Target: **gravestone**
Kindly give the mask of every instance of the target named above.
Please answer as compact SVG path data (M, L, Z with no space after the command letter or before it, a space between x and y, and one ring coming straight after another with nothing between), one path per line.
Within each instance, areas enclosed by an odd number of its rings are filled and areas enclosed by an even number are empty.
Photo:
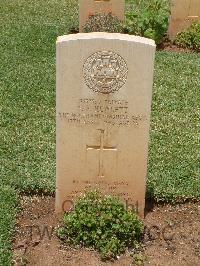
M79 31L82 32L83 32L83 28L90 15L94 15L95 13L99 13L106 14L110 13L114 16L116 16L119 20L123 21L124 20L125 12L125 0L79 0Z
M128 205L134 206L142 217L144 214L149 132L154 62L155 44L153 40L138 37L114 33L80 33L78 34L58 37L57 44L57 150L57 171L56 212L66 211L67 204L86 190L100 189L103 193L118 196Z
M189 27L193 22L200 20L200 0L172 0L171 3L171 15L169 28L168 33L170 39L172 40L176 37L177 33L178 33Z

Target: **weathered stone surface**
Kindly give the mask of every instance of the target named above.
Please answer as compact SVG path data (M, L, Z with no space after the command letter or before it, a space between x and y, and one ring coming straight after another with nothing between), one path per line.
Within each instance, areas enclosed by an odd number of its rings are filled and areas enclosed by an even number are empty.
M79 0L79 31L82 32L83 32L83 28L90 15L97 13L101 13L105 14L110 13L115 16L119 18L122 22L124 20L125 12L125 0Z
M145 201L145 193L147 169L148 147L151 103L155 46L154 41L139 37L120 34L104 33L89 33L64 36L59 37L57 41L57 175L56 208L57 213L71 206L69 201L75 198L86 190L97 188L106 193L117 195L129 204L134 205L143 216Z
M171 15L169 28L168 33L170 39L172 40L176 37L177 33L182 31L188 27L194 22L200 20L200 0L172 0L171 7Z

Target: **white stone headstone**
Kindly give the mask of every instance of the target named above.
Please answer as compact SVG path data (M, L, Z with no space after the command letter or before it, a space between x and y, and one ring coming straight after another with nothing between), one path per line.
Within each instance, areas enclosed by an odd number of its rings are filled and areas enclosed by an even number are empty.
M57 46L57 165L56 211L61 212L66 201L74 199L86 190L100 189L103 193L117 195L129 205L135 205L142 217L144 212L147 169L148 149L149 132L153 78L155 45L154 41L139 37L113 33L95 33L83 34L78 34L58 37Z
M186 29L193 23L196 21L200 20L200 0L171 0L171 14L169 27L168 34L170 39L173 40L179 32L180 32Z
M125 16L125 0L79 0L79 31L82 32L83 32L83 28L85 24L89 18L89 16L96 14L94 13L99 13L106 14L110 13L114 16L116 16L119 20L123 21Z

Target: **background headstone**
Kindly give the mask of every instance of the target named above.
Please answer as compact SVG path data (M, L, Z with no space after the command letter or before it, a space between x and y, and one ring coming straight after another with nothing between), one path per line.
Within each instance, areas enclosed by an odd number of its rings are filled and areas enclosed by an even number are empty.
M90 15L97 13L101 13L106 14L110 13L114 16L116 16L119 20L123 21L124 20L125 12L125 0L79 0L79 31L82 32L83 32L83 28Z
M147 167L149 131L155 48L154 41L139 37L113 33L89 33L64 36L59 37L57 43L57 171L56 212L66 208L67 202L74 199L86 190L99 189L105 193L118 196L130 205L134 206L143 217L145 202L145 194Z
M200 20L200 0L172 0L171 3L171 15L169 28L168 33L170 39L172 40L176 37L177 33L178 33L189 27L193 22Z

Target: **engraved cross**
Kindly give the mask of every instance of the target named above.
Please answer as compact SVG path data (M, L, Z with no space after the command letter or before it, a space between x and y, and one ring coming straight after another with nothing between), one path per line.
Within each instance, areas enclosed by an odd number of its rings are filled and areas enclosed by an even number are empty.
M105 130L99 129L98 129L100 132L100 143L99 147L98 145L93 146L91 145L92 146L87 145L86 148L88 150L98 150L99 152L99 166L98 177L104 177L104 156L103 158L104 151L117 151L117 147L113 147L104 145L104 136Z

